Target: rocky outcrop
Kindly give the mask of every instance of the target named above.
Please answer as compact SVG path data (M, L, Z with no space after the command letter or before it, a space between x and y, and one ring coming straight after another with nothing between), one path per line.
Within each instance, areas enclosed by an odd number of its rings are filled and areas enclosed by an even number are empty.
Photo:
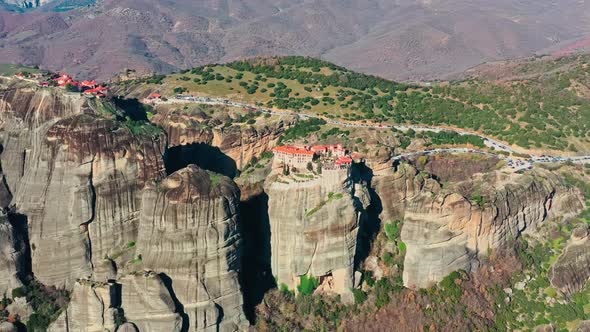
M234 125L227 127L221 126L219 120L211 119L199 112L195 113L176 111L170 111L162 110L151 120L165 129L168 134L170 147L203 144L219 148L221 152L234 160L237 168L241 169L255 157L259 157L263 153L272 149L277 143L281 135L290 123L282 121L273 122L263 126L259 125Z
M47 130L43 138L25 158L25 170L19 184L14 201L16 208L28 218L33 270L37 278L47 285L70 286L74 279L92 276L95 260L111 255L121 246L136 238L137 220L141 198L141 190L148 180L163 177L162 140L157 137L137 137L127 128L112 120L103 119L92 115L78 114L58 121Z
M305 182L284 183L271 180L266 185L265 191L268 195L268 214L270 222L271 242L271 259L272 271L280 284L284 284L293 289L298 285L301 276L308 274L330 283L329 287L321 287L325 290L347 295L353 286L354 264L359 226L366 218L365 209L371 202L366 186L353 183L346 175L338 178L329 178L323 177Z
M163 273L171 280L170 288L184 308L184 312L188 317L191 331L207 331L211 330L232 331L246 325L242 310L242 300L237 273L240 267L239 250L240 237L238 228L239 190L229 178L202 170L193 165L174 173L161 182L147 188L143 197L139 232L137 242L137 251L141 256L143 267Z
M12 195L7 185L5 176L1 173L0 174L0 209L3 209L8 207L12 199ZM0 155L1 153L1 145L0 147ZM0 166L0 171L1 169L1 164Z
M570 295L582 289L590 279L590 242L588 226L582 225L577 227L574 231L571 239L562 253L554 264L551 269L551 284L565 294Z
M11 298L11 291L16 288L21 287L23 275L26 270L26 245L24 235L17 231L8 220L8 216L0 209L0 296L5 295Z
M74 285L71 296L71 300L66 309L50 327L49 332L99 331L119 331L122 327L117 328L117 324L121 324L122 319L116 317L123 317L128 323L126 328L133 327L140 331L161 331L180 332L182 327L182 319L176 311L174 301L160 277L152 272L143 272L123 276L117 283L113 282L104 283L87 280L79 280Z
M45 137L46 130L62 118L82 113L84 108L84 99L77 96L63 94L48 90L37 90L29 88L15 88L11 87L0 91L0 143L2 147L0 151L2 172L6 178L6 184L14 196L17 192L23 176L27 167L26 163L33 153L37 151Z
M533 232L536 226L555 216L560 217L574 214L583 207L578 191L564 187L556 176L544 171L528 175L489 173L479 184L481 194L474 195L473 201L450 189L445 189L436 181L406 165L401 165L397 171L375 177L374 184L383 204L382 220L386 222L397 219L404 221L400 239L407 245L404 267L404 284L408 287L425 287L440 280L453 270L463 269L469 271L476 265L479 255L485 255L491 249L497 248L516 238L523 232L529 231Z
M120 279L121 287L121 304L126 320L130 322L140 331L161 331L180 332L182 328L182 319L176 311L175 304L169 292L160 277L151 271L146 273L134 274L128 275Z
M80 280L74 284L71 296L71 300L66 309L50 327L48 332L101 331L115 331L115 315L118 310L114 308L115 302L114 300L116 288L112 283L96 283L85 280Z
M247 325L242 313L242 298L237 276L239 269L239 245L238 218L239 190L230 179L191 166L172 175L165 180L164 161L165 141L163 134L146 124L117 121L103 110L114 106L102 100L92 100L51 90L19 89L0 92L0 134L2 171L6 178L6 191L0 185L0 197L10 202L22 216L21 224L27 224L33 273L42 284L68 288L74 292L70 307L53 327L56 331L107 329L113 328L111 306L121 309L131 323L127 328L174 331L188 326L191 331L223 330L233 331ZM1 273L7 273L0 283L1 290L6 291L18 284L15 278L15 242L10 224L2 221L0 233L2 238ZM111 293L120 288L122 297L118 299L108 298L102 292ZM144 275L144 270L155 272Z

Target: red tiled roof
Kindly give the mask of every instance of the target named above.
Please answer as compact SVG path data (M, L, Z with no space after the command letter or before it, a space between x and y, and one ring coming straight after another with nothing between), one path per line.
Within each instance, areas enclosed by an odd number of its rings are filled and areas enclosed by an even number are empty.
M341 150L345 148L340 144L335 144L333 145L317 145L312 147L311 149L312 151L325 150L329 150L327 149L334 150Z
M154 93L150 94L148 98L161 98L161 94L157 93Z
M348 164L352 164L352 158L348 157L341 157L337 159L335 163L337 165Z
M314 154L315 153L309 150L299 148L292 146L278 146L273 149L273 151L277 152L281 152L291 154L309 155L313 156Z
M86 80L82 81L81 84L83 86L92 87L98 84L95 80L90 81Z
M108 88L100 86L92 89L85 90L84 93L92 93L96 94L97 93L106 92Z

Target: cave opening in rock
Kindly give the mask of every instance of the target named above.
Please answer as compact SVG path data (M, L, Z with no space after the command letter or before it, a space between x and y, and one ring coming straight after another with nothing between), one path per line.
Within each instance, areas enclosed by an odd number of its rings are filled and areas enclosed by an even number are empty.
M167 174L169 175L191 164L197 165L198 167L227 176L233 179L237 176L238 172L237 166L235 161L221 151L218 147L214 147L203 143L196 143L192 144L176 146L168 148L164 156L164 162Z
M276 282L272 274L271 263L270 222L268 212L268 195L263 192L261 194L254 196L246 201L242 201L240 206L241 214L241 233L243 241L242 250L242 261L240 275L240 281L244 299L244 311L246 316L250 323L254 324L256 319L255 307L261 303L266 292L271 289L276 287Z

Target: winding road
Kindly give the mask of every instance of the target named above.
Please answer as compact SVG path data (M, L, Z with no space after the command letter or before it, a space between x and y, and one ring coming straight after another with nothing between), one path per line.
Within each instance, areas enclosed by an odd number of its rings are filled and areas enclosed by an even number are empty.
M170 99L166 101L159 101L156 103L195 103L211 105L221 105L247 108L273 115L293 116L297 116L303 119L315 118L324 120L327 123L344 127L359 128L390 129L395 129L403 131L413 130L417 132L454 132L460 135L473 135L481 138L486 146L492 149L509 153L522 154L530 155L530 158L516 158L497 153L489 152L475 149L461 148L432 149L422 151L405 153L395 156L396 160L415 156L439 153L472 153L493 156L507 161L507 166L516 171L532 168L534 163L561 163L570 162L580 164L590 163L590 155L572 156L560 156L532 155L521 151L517 151L511 147L501 142L479 134L459 129L455 129L430 126L397 124L399 125L379 124L364 124L330 119L319 115L301 114L294 112L262 108L255 105L218 98L177 95L174 99Z

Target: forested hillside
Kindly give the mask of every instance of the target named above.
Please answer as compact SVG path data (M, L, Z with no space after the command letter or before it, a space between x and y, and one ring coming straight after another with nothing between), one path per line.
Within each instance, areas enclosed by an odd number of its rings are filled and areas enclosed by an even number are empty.
M589 55L564 58L532 58L516 67L514 71L527 71L526 79L521 75L509 80L501 80L480 76L449 82L438 82L422 86L393 82L377 77L353 72L333 64L314 59L299 57L269 58L200 67L167 76L159 76L122 82L121 86L127 91L152 89L171 96L177 94L222 97L270 107L322 115L328 118L362 122L419 124L456 127L481 133L526 149L568 150L574 152L590 146L590 86Z

